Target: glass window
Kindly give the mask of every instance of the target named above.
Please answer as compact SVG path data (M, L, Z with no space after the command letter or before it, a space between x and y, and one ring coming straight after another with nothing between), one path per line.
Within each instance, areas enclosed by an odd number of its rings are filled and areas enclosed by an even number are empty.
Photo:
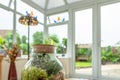
M65 4L64 1L65 0L49 0L48 9L55 8L56 7L63 6Z
M47 24L51 24L55 23L64 22L69 20L68 12L64 12L64 13L53 15L48 16L47 19Z
M56 53L61 54L65 54L67 50L67 43L68 33L67 29L68 31L68 25L58 25L60 26L55 26L49 27L49 36L52 37L52 38L54 41L56 48Z
M10 35L12 35L13 27L13 13L9 11L7 11L3 9L0 8L0 13L1 11L0 18L0 36L3 40L4 38L5 43L8 49L9 47L10 49L12 42L12 38L14 38ZM3 49L1 46L0 48L0 52L2 48ZM6 17L6 15L7 15L7 16ZM5 51L4 50L4 52L5 52Z
M46 5L47 0L32 0L32 1L44 9L45 7L45 3Z
M112 4L104 6L101 7L101 59L102 65L101 63L102 67L102 75L105 76L109 77L120 78L119 74L120 70L120 30L119 32L120 28L120 10L119 12L120 8L120 3L114 3L116 4Z
M9 11L7 11L3 9L0 8L0 13L1 11L0 18L0 23L1 21L0 26L1 26L0 29L9 29L10 30L11 29L12 31L13 27L13 13ZM6 15L7 15L7 16L6 17Z
M2 4L6 6L8 6L9 2L11 1L9 0L0 0L0 4Z
M9 7L12 9L14 9L14 0L10 0L8 8Z
M77 74L81 74L90 75L92 74L92 9L85 9L87 10L76 11L75 14L75 65L74 65L75 67L75 71Z

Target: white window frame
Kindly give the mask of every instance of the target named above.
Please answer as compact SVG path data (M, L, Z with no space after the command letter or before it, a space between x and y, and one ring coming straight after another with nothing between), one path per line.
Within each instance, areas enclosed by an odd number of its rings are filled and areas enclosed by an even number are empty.
M76 8L71 11L71 17L69 18L73 23L70 24L74 26L75 26L75 21L74 23L75 19L75 10L76 12L79 8L79 12L80 10L84 10L88 8L92 8L93 10L93 40L92 44L93 42L92 47L92 64L93 70L92 68L93 72L92 75L89 75L77 74L76 75L75 70L73 65L75 64L74 60L75 62L75 57L74 53L75 55L74 51L75 53L74 46L75 41L74 38L75 40L74 34L75 36L75 30L73 26L72 28L73 32L72 30L71 32L73 39L70 39L74 41L70 43L72 43L72 48L73 48L71 52L72 54L72 58L71 62L72 60L71 68L72 66L70 74L71 77L86 78L96 80L114 80L112 79L116 80L120 80L117 78L115 78L103 77L101 73L101 24L100 20L101 22L100 12L101 14L100 9L101 6L110 4L120 2L120 0L113 0L115 1L109 0L102 0L100 1L94 1L95 3L91 5L91 4L88 3L86 7L83 3L82 7L80 7Z

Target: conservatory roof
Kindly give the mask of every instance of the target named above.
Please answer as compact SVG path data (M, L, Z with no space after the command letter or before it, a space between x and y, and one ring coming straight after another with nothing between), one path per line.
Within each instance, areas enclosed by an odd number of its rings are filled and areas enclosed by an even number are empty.
M63 6L70 4L75 3L82 1L83 0L22 0L28 3L32 3L35 4L41 8L45 10L46 9L50 9Z
M44 12L48 12L54 9L56 9L56 10L61 8L66 9L67 9L73 5L75 6L76 4L81 3L87 1L92 1L90 0L21 0L24 2L35 8L40 10Z

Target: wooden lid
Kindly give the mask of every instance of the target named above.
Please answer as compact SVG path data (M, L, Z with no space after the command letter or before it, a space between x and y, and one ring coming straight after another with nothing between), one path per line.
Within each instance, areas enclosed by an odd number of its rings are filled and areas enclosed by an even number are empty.
M37 45L33 45L33 50L34 48L33 52L38 53L54 53L54 46L53 45L43 44L37 44L39 45L35 44Z

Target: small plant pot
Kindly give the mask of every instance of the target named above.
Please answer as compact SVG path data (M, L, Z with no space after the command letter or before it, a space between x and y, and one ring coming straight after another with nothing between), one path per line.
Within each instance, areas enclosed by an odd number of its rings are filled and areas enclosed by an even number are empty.
M34 44L33 47L33 52L38 53L54 53L54 46L53 45L43 44Z

